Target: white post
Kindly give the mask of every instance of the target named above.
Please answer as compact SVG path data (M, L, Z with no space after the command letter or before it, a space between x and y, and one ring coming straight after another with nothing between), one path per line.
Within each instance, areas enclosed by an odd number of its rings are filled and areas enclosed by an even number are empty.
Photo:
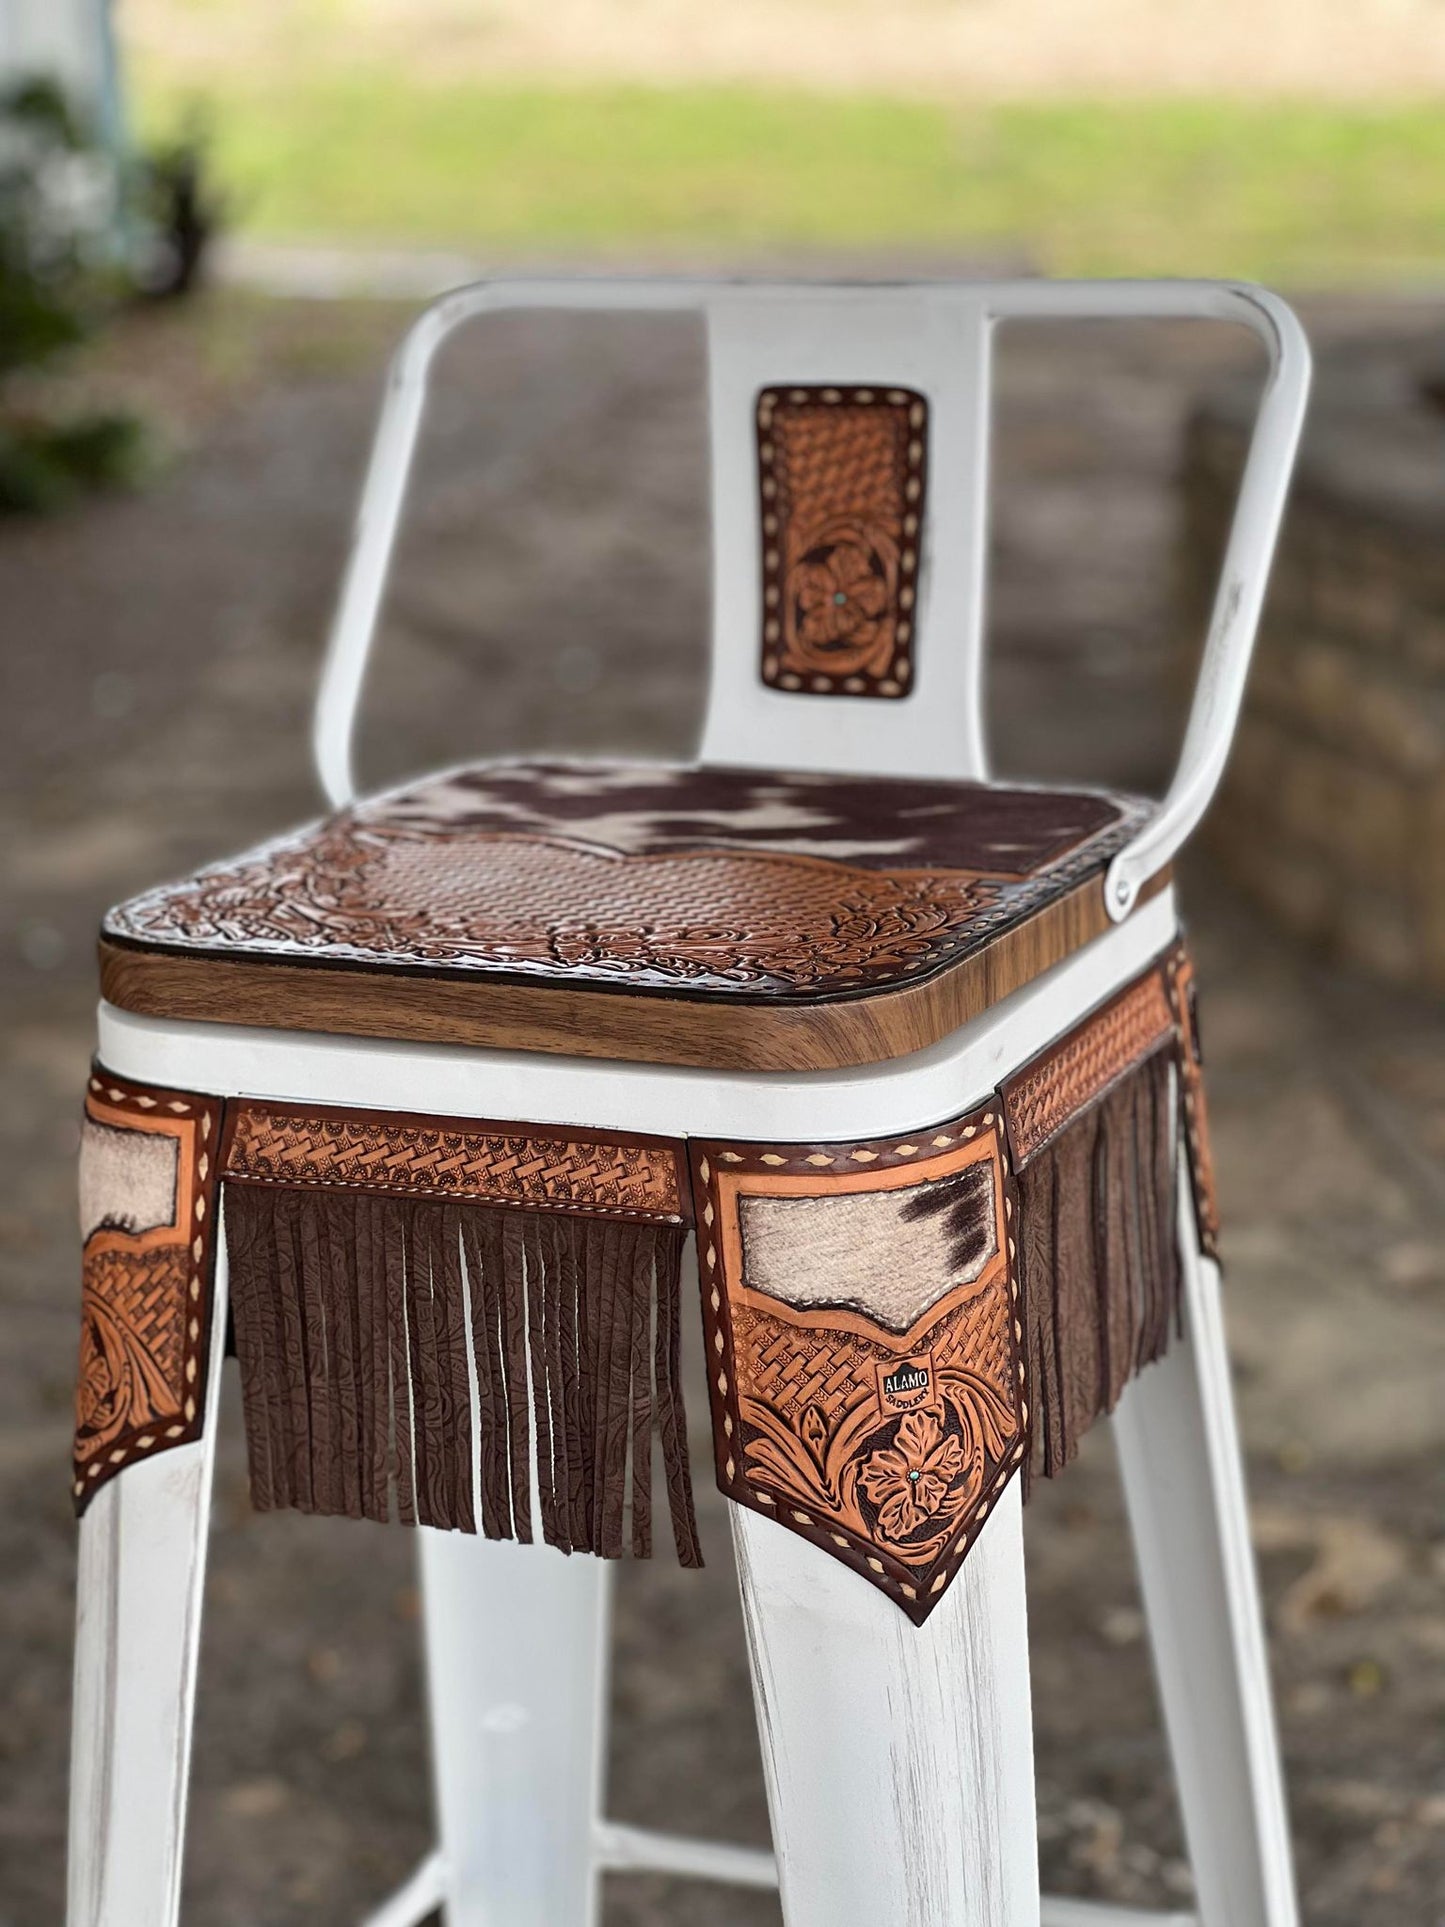
M916 1627L877 1589L774 1521L738 1507L733 1519L786 1927L1039 1927L1040 1909L1020 1489L1016 1479L1004 1494L950 1589L923 1627Z
M67 1924L73 1927L176 1927L179 1915L184 1828L227 1299L224 1241L218 1239L204 1437L138 1462L118 1473L95 1495L81 1521L72 1738Z
M430 1713L447 1927L596 1927L599 1890L593 1847L605 1769L609 1568L592 1556L424 1529L420 1533Z
M1218 1267L1200 1256L1186 1184L1181 1183L1180 1239L1185 1279L1185 1336L1127 1388L1114 1418L1114 1431L1203 1927L1298 1927L1289 1835L1223 1325Z

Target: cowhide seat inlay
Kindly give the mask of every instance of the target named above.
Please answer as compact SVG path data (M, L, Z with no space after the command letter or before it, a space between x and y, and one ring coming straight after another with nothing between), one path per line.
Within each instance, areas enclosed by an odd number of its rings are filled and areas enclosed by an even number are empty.
M1142 822L1146 806L1119 796L941 781L863 780L787 772L548 762L461 769L367 803L113 910L103 925L104 990L114 1003L152 1013L764 1068L867 1061L926 1044L1103 928L1101 877L1108 860ZM749 1004L758 1020L738 1025L728 1010Z

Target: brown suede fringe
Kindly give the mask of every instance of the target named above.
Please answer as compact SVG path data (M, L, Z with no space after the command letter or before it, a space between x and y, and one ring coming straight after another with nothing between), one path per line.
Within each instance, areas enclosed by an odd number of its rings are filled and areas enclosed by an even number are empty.
M1176 1052L1166 1043L1051 1138L1017 1173L1027 1368L1034 1403L1030 1473L1053 1477L1075 1457L1081 1437L1099 1415L1113 1410L1129 1378L1164 1353L1180 1316L1181 1273L1176 1234L1176 1115L1172 1093Z
M281 1508L449 1528L610 1557L651 1554L653 1437L659 1441L674 1539L683 1565L701 1565L687 1464L679 1363L679 1271L687 1225L511 1206L229 1178L224 1193L232 1297L254 1500L259 1510Z
M651 1555L654 1441L659 1448L674 1538L683 1564L701 1564L690 1486L679 1370L679 1266L688 1228L678 1146L649 1138L614 1144L569 1131L241 1102L228 1107L223 1165L233 1312L256 1506L418 1523L617 1557ZM1180 1083L1191 1066L1178 1008L1186 961L1170 957L1135 980L1003 1084L997 1098L1015 1210L1031 1475L1061 1472L1095 1418L1113 1409L1129 1379L1164 1352L1180 1314L1181 1274L1175 1215Z
M1189 954L1177 944L1010 1076L976 1110L900 1137L839 1144L691 1143L680 1138L151 1090L94 1072L82 1190L87 1244L75 1483L81 1500L133 1457L197 1437L203 1416L212 1246L223 1223L255 1506L452 1529L614 1558L652 1555L656 1465L682 1565L700 1566L681 1385L680 1260L695 1219L719 1485L732 1501L764 1510L885 1590L917 1624L935 1608L1009 1479L1059 1473L1137 1373L1164 1354L1182 1318L1181 1225L1212 1251L1217 1217Z

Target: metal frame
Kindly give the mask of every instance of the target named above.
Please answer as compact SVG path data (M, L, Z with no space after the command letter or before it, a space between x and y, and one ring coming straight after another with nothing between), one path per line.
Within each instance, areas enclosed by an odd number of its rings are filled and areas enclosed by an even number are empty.
M1275 295L1251 285L1203 281L1018 281L976 284L850 284L819 288L745 281L500 279L473 284L439 298L413 325L393 360L318 694L313 730L315 761L326 796L338 808L355 796L350 746L368 658L388 576L436 352L461 326L484 315L535 308L590 312L677 312L719 316L744 308L784 310L788 304L825 299L838 311L895 298L975 313L984 324L980 379L987 380L987 335L998 323L1017 320L1208 319L1245 327L1264 344L1268 366L1176 773L1158 811L1111 864L1105 881L1108 912L1118 922L1132 911L1142 885L1175 856L1208 807L1225 766L1240 707L1308 397L1311 364L1307 340L1293 311ZM978 700L949 723L960 731L961 761L980 777L986 771ZM769 691L769 702L796 705L810 699ZM976 585L973 629L981 620L981 579ZM981 571L982 523L972 533Z
M324 788L336 805L351 799L350 740L436 350L458 326L487 311L534 308L704 311L732 393L743 393L775 320L801 341L825 305L856 362L914 323L935 368L963 348L953 420L974 438L948 447L985 473L988 339L997 322L1041 317L1202 316L1244 324L1266 341L1270 369L1178 774L1160 811L1108 872L1115 928L936 1046L898 1060L828 1073L727 1073L146 1019L102 1005L99 1053L115 1073L158 1084L265 1097L692 1135L816 1140L909 1130L966 1109L1160 953L1178 930L1172 890L1133 908L1140 883L1170 859L1208 802L1228 751L1304 405L1309 356L1290 310L1260 291L1202 283L1026 283L813 289L740 283L513 281L462 289L424 313L395 358L318 701L314 742ZM1021 1527L1016 1498L998 1508L928 1626L913 1629L882 1596L769 1520L742 1513L734 1522L788 1926L1005 1927L1185 1927L1188 1918L1038 1899ZM452 1927L596 1927L601 1871L643 1868L762 1887L778 1882L772 1855L621 1826L603 1817L608 1574L601 1562L428 1531L420 1535L440 1844L368 1926L413 1927L440 1903ZM1184 1202L1187 1339L1126 1392L1115 1426L1205 1927L1296 1927L1286 1823L1213 1266L1200 1261ZM98 1493L82 1524L69 1927L175 1927L223 1324L216 1319L206 1437L134 1466ZM803 768L884 770L918 731L921 767L981 776L983 487L953 494L967 525L932 533L962 546L932 619L959 653L940 675L958 703L802 703L773 691L735 699L746 637L715 588L715 674L705 753L755 761L752 721L780 719ZM740 490L719 511L732 554L742 553ZM831 1783L822 1762L856 1760Z

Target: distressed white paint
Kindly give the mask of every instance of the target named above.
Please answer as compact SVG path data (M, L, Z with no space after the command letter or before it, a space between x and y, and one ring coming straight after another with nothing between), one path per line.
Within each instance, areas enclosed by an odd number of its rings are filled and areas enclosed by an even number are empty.
M1020 1486L1016 1479L1000 1499L953 1584L924 1626L916 1629L885 1595L772 1519L735 1507L732 1518L787 1927L1039 1927L1040 1915Z
M755 1889L776 1889L779 1881L775 1856L770 1852L686 1837L669 1835L603 1820L594 1828L594 1848L600 1868L612 1872L657 1872Z
M599 1559L565 1555L545 1545L527 1546L423 1529L420 1536L433 1758L447 1927L596 1927L599 1874L592 1834L601 1805L606 1725L609 1566Z
M182 1852L203 1588L213 1475L215 1428L210 1422L202 1439L133 1463L98 1492L81 1520L72 1736L67 1927L176 1927L179 1917ZM219 1398L227 1299L224 1241L219 1240L206 1409L214 1416Z
M1199 1256L1187 1184L1181 1183L1180 1243L1185 1262L1185 1336L1127 1388L1113 1421L1151 1639L1203 1927L1298 1927L1289 1835L1223 1324L1218 1268Z

